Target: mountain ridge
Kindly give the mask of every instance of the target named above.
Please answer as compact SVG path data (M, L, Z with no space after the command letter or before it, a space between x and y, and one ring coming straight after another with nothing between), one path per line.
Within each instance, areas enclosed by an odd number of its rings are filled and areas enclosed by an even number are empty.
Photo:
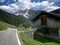
M29 23L27 22L31 22L22 15L18 15L18 16L4 11L2 10L0 10L0 21L5 22L7 23L15 26L19 26L19 25L24 23L26 22Z

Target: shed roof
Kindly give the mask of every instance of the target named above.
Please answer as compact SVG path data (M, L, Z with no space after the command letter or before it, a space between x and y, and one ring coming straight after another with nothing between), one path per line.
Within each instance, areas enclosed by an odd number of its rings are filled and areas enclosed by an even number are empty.
M52 18L60 20L60 14L49 12L45 11L41 11L40 13L32 18L32 21L37 20L39 18L41 17L39 16L45 15Z

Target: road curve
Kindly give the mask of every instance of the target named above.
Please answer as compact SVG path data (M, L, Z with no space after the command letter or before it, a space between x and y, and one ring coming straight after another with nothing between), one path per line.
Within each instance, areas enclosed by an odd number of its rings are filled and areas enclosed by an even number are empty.
M18 40L16 35L17 33L16 34L16 29L12 28L8 28L8 30L2 31L0 31L0 45L19 45ZM20 43L20 45L21 45L21 44Z

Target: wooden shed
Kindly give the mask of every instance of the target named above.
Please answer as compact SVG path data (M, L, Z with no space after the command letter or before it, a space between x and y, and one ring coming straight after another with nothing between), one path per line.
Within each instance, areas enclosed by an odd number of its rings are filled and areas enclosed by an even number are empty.
M60 14L50 12L42 11L40 13L32 18L33 24L34 22L34 27L39 29L36 31L39 32L39 33L44 35L48 37L50 37L56 39L60 41Z

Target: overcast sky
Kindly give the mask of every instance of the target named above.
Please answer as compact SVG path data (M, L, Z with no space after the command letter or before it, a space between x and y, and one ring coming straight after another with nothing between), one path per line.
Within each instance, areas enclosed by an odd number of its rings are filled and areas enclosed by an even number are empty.
M15 13L19 11L20 10L30 9L39 10L45 10L50 11L60 8L60 0L0 0L0 9L2 9L6 11L11 13Z

